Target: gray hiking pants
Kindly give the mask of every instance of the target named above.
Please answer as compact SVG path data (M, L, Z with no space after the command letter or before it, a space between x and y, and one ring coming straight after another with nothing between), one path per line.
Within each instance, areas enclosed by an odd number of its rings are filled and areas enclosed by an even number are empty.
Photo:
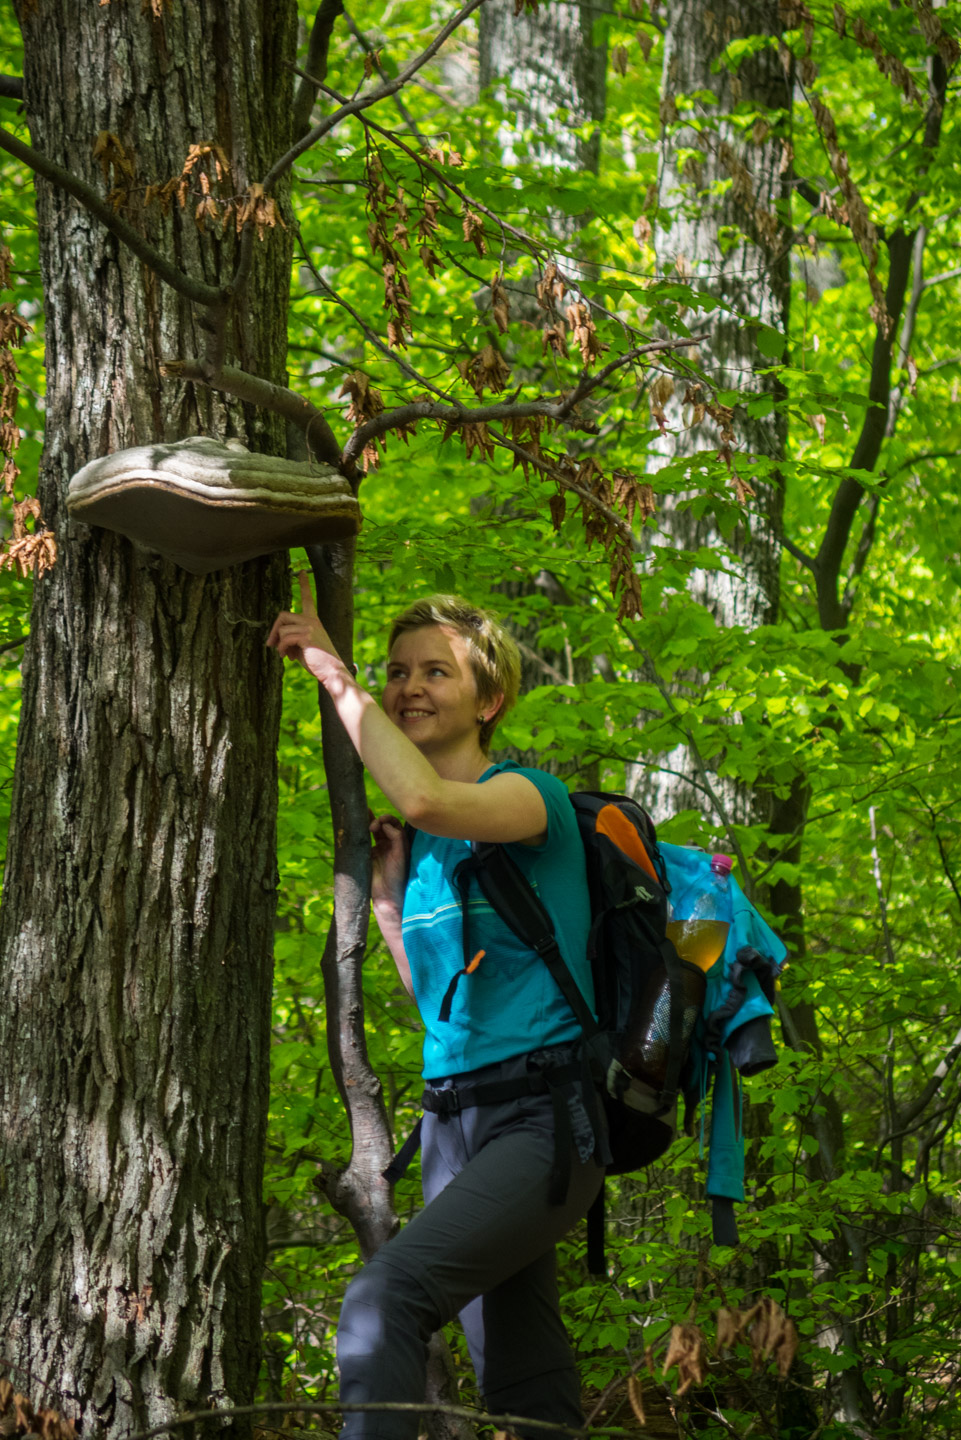
M531 1095L500 1104L472 1107L447 1117L425 1113L422 1132L422 1165L425 1208L368 1262L347 1288L336 1343L343 1401L424 1401L427 1346L431 1335L459 1313L484 1400L492 1413L513 1413L570 1426L583 1425L578 1372L560 1314L554 1245L588 1209L603 1179L602 1167L593 1159L584 1164L573 1153L571 1179L565 1204L550 1205L547 1194L554 1156L553 1110L550 1095ZM345 1417L343 1440L415 1440L418 1426L416 1413L358 1412ZM475 1073L487 1079L523 1074L524 1057ZM537 1440L549 1440L550 1431L530 1431Z

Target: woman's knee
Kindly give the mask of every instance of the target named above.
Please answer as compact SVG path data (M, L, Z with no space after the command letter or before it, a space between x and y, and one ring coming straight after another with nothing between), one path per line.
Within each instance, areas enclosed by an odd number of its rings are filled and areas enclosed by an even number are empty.
M337 1352L341 1370L364 1357L382 1356L397 1346L399 1336L424 1344L436 1326L431 1299L415 1279L394 1265L385 1262L376 1254L351 1281L344 1296L337 1332Z

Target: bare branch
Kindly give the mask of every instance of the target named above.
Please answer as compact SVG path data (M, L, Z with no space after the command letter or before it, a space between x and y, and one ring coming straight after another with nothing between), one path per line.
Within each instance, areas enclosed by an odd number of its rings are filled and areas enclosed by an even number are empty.
M292 391L230 366L223 366L216 372L203 362L192 359L162 361L161 372L168 377L187 380L221 390L242 400L281 415L302 430L317 457L339 469L343 466L340 447L323 412Z
M467 0L467 2L441 30L428 47L392 81L367 94L346 103L312 129L272 166L263 182L264 191L268 194L276 182L305 151L309 149L346 118L359 113L400 90L438 51L449 37L484 0Z
M952 355L932 362L923 368L919 368L918 373L919 378L921 378L944 369L961 364L961 355Z
M312 27L306 60L306 70L321 81L326 77L329 48L334 24L339 15L344 14L343 0L321 0ZM309 130L311 114L317 97L317 86L310 81L308 77L303 74L294 99L292 117L292 131L299 140Z
M356 459L370 441L391 430L424 419L436 420L449 425L463 425L500 420L541 416L556 421L569 420L579 403L613 373L646 354L667 352L700 343L701 337L691 337L669 342L653 342L636 348L611 362L595 375L583 371L575 388L557 401L546 400L493 402L487 405L468 409L455 401L453 405L443 406L432 401L416 401L381 413L356 430L344 448L344 461Z
M130 1436L128 1440L147 1440L206 1422L222 1425L224 1419L261 1415L298 1413L308 1415L364 1413L438 1413L464 1418L487 1425L494 1425L513 1433L519 1427L537 1432L553 1431L576 1440L585 1440L586 1432L583 1427L575 1428L553 1421L534 1419L509 1414L493 1415L465 1406L436 1402L307 1402L298 1399L288 1402L264 1402L248 1406L216 1407L179 1416L169 1421ZM633 1431L617 1426L591 1426L591 1434L632 1440Z
M534 258L562 254L560 247L550 252L546 243L538 240L527 232L506 222L494 211L468 193L450 178L450 173L427 159L425 155L405 143L396 132L365 118L362 122L366 128L380 135L415 160L422 170L434 176L440 186L497 226L505 243L509 237ZM578 281L559 271L559 275L569 290L577 292L592 311L616 323L626 335L636 336L640 333L637 328L579 288ZM487 282L459 260L457 264L461 272L484 286ZM325 84L318 87L339 101L348 103L347 97Z
M903 316L896 357L892 365L897 372L907 368L919 307L926 287L923 272L924 253L928 232L926 227L920 225L915 233L912 256L912 273L911 294ZM904 396L904 387L900 385L892 389L889 400L885 438L889 439L894 435Z
M526 644L514 634L513 639L516 646L529 662L536 666L556 684L566 686L570 683L570 679L544 659L536 650Z
M23 81L22 77L10 75L0 75L0 97L23 100Z
M446 403L452 403L449 395L435 386L402 358L395 350L391 349L340 294L333 289L317 269L304 246L302 238L298 232L301 254L315 281L335 303L345 310L353 319L369 342L396 365L409 379L431 391Z
M927 289L954 279L961 277L961 266L931 277L924 281L924 288Z
M387 75L380 62L375 47L362 32L345 8L344 13L348 29L365 54L371 57L378 74L383 81L387 81ZM393 98L395 107L407 127L425 148L428 143L400 95L396 94ZM322 80L326 77L319 72L310 63L308 58L307 68Z
M786 536L782 536L781 543L783 548L810 571L815 572L816 566L815 560Z
M887 472L888 478L892 478L903 470L908 469L915 465L937 460L950 459L957 459L959 453L957 447L950 450L938 450L919 452L909 457L892 470Z
M25 643L28 637L27 635L23 635L18 638L6 641L0 645L0 654L17 649Z
M195 303L208 307L223 306L228 298L228 291L192 278L172 264L142 236L137 233L91 186L0 127L0 148L75 198L162 280L181 295Z
M732 821L721 798L711 783L707 766L692 731L681 719L676 705L668 687L661 678L652 655L638 644L630 633L628 637L633 647L643 658L655 685L672 714L679 722L685 736L702 786L727 834L729 842L738 860L744 880L744 890L749 900L753 898L754 887L752 873L738 838Z
M890 263L884 304L891 321L891 332L879 324L876 328L872 354L869 388L870 403L851 459L851 469L874 470L884 441L889 435L892 354L894 347L893 331L902 312L916 239L899 226L888 239ZM839 630L846 621L838 591L839 576L854 517L865 491L855 479L847 477L838 485L817 557L817 585L819 618L823 629ZM937 55L931 59L932 72L931 97L925 121L924 147L933 154L940 142L942 118L948 77L943 63ZM919 192L910 197L906 209L909 214L919 197Z
M421 169L432 174L442 187L448 190L462 202L497 224L503 238L509 236L522 245L528 253L535 255L545 252L546 246L525 232L503 220L497 213L466 193L441 167L428 160L425 155L409 146L394 132L366 118L361 122L369 129L382 136L417 162ZM347 97L323 83L318 88L346 105L350 103ZM295 70L296 74L302 74L301 70Z
M911 1105L907 1107L898 1117L897 1122L901 1130L906 1130L927 1106L936 1094L961 1055L961 1030L959 1030L933 1073L923 1089Z

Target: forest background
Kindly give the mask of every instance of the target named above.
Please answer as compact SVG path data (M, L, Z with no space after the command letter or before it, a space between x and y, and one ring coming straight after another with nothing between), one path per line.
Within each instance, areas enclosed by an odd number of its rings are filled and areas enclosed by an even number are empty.
M452 589L505 615L524 646L526 691L497 740L578 784L634 791L652 807L663 839L732 850L740 879L791 947L779 997L780 1065L748 1085L749 1189L737 1252L711 1246L701 1137L684 1137L650 1173L611 1186L609 1281L588 1277L579 1233L562 1250L563 1301L590 1394L622 1421L626 1378L643 1372L649 1427L713 1434L957 1434L961 1295L959 946L961 829L958 667L961 561L958 266L957 7L922 4L540 4L517 15L495 0L460 13L409 0L370 13L301 4L297 111L344 118L296 158L289 195L233 198L210 133L175 135L183 168L153 205L196 229L198 254L246 229L257 253L293 246L286 382L328 421L359 484L365 520L355 552L310 557L345 628L353 592L355 657L372 687L379 685L388 617L415 594ZM390 1141L379 1106L399 1138L413 1125L419 1088L419 1025L375 933L361 969L370 1071L343 986L360 975L356 904L331 932L337 875L358 878L333 841L344 767L328 732L325 769L315 687L291 671L279 730L278 909L275 931L260 1398L304 1404L331 1396L337 1300L371 1238L364 1198ZM0 572L0 814L12 864L39 843L35 818L10 807L33 589L48 593L71 545L63 506L32 505L45 437L44 330L61 296L41 289L31 158L4 148L2 218L10 254L5 383L19 387L4 514L9 562ZM5 1360L22 1388L24 1359L64 1411L109 1425L163 1418L166 1406L246 1398L242 1380L219 1391L207 1369L122 1403L53 1365L34 1341ZM147 207L122 133L90 135L91 184L117 218ZM96 23L175 27L179 0L94 7ZM444 48L368 111L349 113L349 98L384 88L456 17ZM100 1354L96 1375L143 1373L159 1333ZM223 370L192 374L171 364L163 381L257 400ZM17 1206L1 1219L0 1315L9 1323ZM15 82L1 89L4 128L26 146L31 137ZM277 570L259 622L227 586L237 626L256 630L287 581ZM23 897L6 901L7 976L23 925ZM30 1029L5 991L6 1061ZM3 41L11 76L22 74L20 27L4 12ZM46 1299L31 1260L15 1293L42 1314ZM34 788L72 761L67 750L30 770ZM470 1400L471 1373L454 1337L454 1384ZM413 1171L394 1196L401 1217L419 1203ZM787 1369L781 1312L796 1326L800 1350ZM1 1188L12 1194L23 1152L9 1151ZM142 1321L151 1297L143 1279L126 1299ZM34 4L19 13L29 45L40 48ZM70 1182L49 1172L52 1205Z

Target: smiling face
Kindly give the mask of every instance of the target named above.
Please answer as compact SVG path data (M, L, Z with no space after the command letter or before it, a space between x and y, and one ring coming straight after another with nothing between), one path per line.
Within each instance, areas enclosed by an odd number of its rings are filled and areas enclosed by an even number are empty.
M478 698L477 685L469 662L467 641L448 626L427 626L400 634L392 647L387 666L387 681L383 694L383 707L390 720L401 729L425 755L460 752L481 755L478 716L497 710L496 702L483 706Z

